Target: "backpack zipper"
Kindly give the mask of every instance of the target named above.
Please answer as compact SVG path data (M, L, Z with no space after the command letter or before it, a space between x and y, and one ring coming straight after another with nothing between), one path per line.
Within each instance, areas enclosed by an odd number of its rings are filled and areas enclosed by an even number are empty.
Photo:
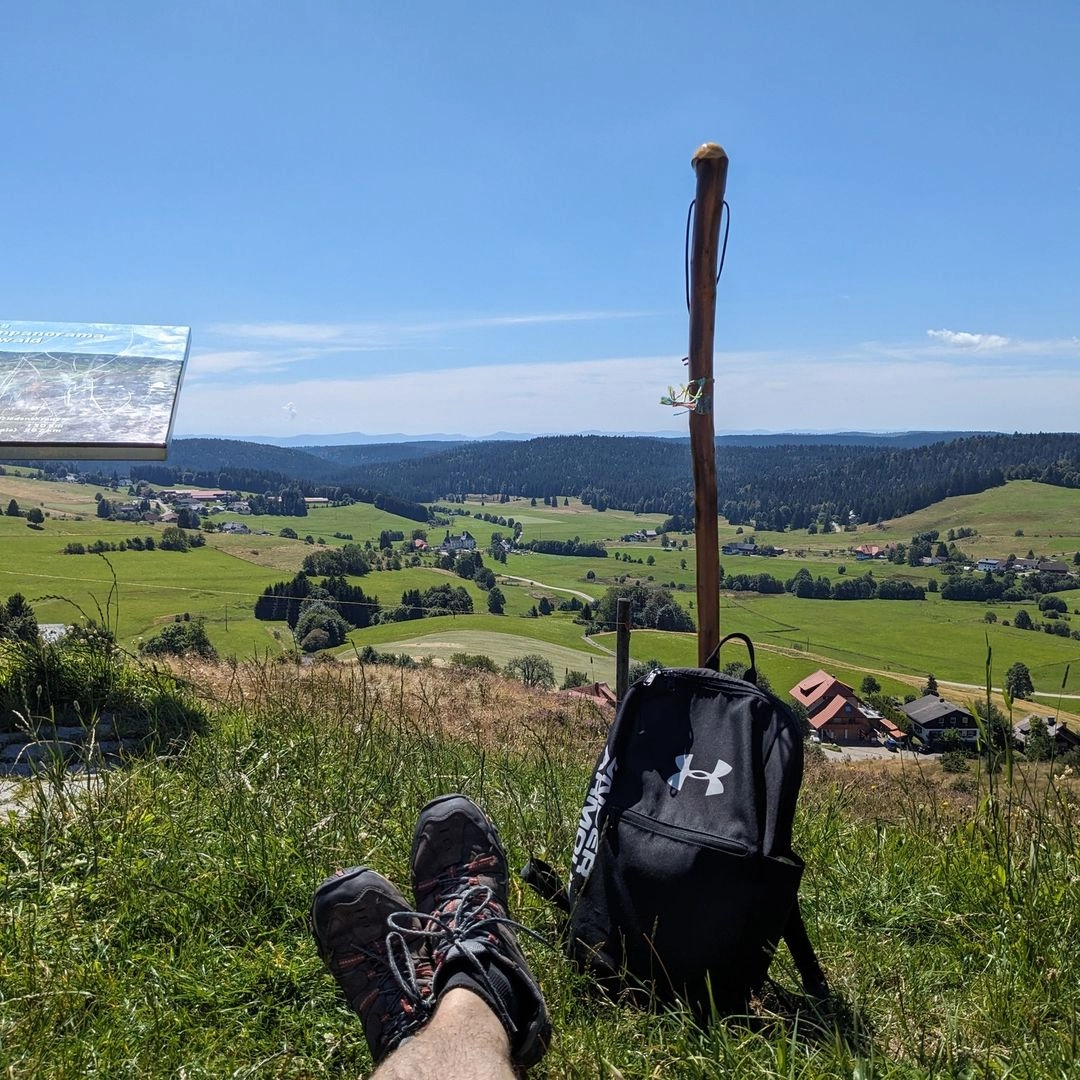
M749 847L742 843L684 827L670 825L628 808L624 809L612 808L609 816L623 816L641 830L673 839L696 844L699 846L743 857L749 854Z

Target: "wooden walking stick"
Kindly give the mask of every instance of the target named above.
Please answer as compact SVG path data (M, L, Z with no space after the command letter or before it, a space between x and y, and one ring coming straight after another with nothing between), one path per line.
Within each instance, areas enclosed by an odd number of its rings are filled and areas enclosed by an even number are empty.
M695 498L696 582L699 666L703 666L720 640L719 597L719 554L715 450L713 357L719 232L728 168L728 156L718 144L706 143L693 154L692 163L696 173L696 190L689 266L689 384L699 396L689 415L689 425Z

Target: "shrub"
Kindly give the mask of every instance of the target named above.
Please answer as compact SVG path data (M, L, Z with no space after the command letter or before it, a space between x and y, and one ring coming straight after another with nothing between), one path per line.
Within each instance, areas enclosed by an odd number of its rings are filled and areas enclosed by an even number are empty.
M498 664L485 654L454 653L449 660L452 667L465 671L474 671L495 674L499 673Z
M198 617L188 622L180 621L182 616L176 616L177 621L166 627L158 634L143 642L139 651L146 655L186 655L193 654L208 660L217 660L217 652L206 634L204 618Z
M941 766L943 771L951 773L959 773L966 772L969 768L966 756L963 751L957 750L948 750L941 755Z

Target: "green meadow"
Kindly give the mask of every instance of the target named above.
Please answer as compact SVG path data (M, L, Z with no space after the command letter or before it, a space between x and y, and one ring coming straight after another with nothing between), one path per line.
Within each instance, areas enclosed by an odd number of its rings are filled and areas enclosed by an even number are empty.
M306 922L314 888L337 867L368 864L407 889L412 830L419 808L435 795L457 790L472 796L497 822L513 870L535 855L567 873L582 799L606 722L591 704L529 691L507 679L434 667L410 672L378 665L279 664L263 661L193 668L182 693L200 695L207 729L174 753L138 756L87 781L48 766L24 788L25 813L0 819L0 1073L11 1078L356 1078L373 1069L361 1027L320 962ZM703 1029L681 1008L652 1013L602 996L564 959L555 911L510 874L510 912L538 937L520 937L553 1019L555 1038L535 1076L589 1080L742 1080L954 1080L1063 1080L1077 1075L1080 960L1071 931L1080 915L1080 805L1069 773L1012 761L998 770L945 774L937 762L903 759L859 765L827 764L821 752L809 755L794 830L794 846L807 863L800 890L802 912L833 992L826 1000L803 997L786 945L777 950L769 983L743 1016L721 1017Z
M44 527L32 529L23 518L0 516L0 594L24 593L42 622L62 622L105 612L125 646L133 647L175 618L204 616L211 641L222 654L243 657L282 651L293 644L287 626L254 620L253 603L267 585L293 576L317 543L373 542L384 529L410 535L418 524L361 503L317 510L298 518L215 515L214 521L244 520L252 534L205 533L207 546L184 553L123 551L101 556L61 554L65 545L160 534L160 526L97 519L94 487L0 475L0 511L14 497L22 510L39 505L47 515ZM518 498L502 504L469 500L463 508L523 522L525 538L604 540L609 557L582 559L515 551L503 565L487 558L506 600L505 615L490 615L485 591L426 560L422 566L374 572L355 581L385 606L396 605L404 591L448 583L466 588L473 600L474 615L381 625L354 632L340 654L345 658L366 645L441 660L455 652L489 652L495 659L539 651L559 672L573 667L612 681L614 637L601 635L592 643L570 613L525 617L545 596L554 606L571 595L594 600L619 584L664 585L694 615L696 554L691 536L672 535L673 545L621 541L623 535L660 525L662 516L593 510L574 499L554 507ZM782 689L823 664L856 685L868 671L899 693L931 673L944 682L978 685L983 681L987 641L1000 673L1017 659L1029 665L1040 699L1049 705L1061 694L1080 694L1080 641L1007 627L1022 606L1037 620L1034 605L945 602L934 592L921 602L801 600L791 596L725 592L721 596L721 630L748 632L761 648L761 669ZM923 585L944 580L938 569L856 561L850 549L858 543L904 541L926 529L975 528L979 534L960 543L974 554L1071 554L1080 547L1080 492L1014 481L1004 487L944 502L880 529L822 535L758 533L756 540L786 549L776 558L722 556L725 575L766 573L785 581L803 567L834 580L871 572L879 579L897 577ZM635 631L631 644L632 659L694 664L697 650L692 637ZM483 550L495 530L507 535L511 529L461 514L450 519L449 532L471 531ZM1080 593L1065 593L1071 620L1080 608ZM735 528L721 521L721 543L737 535ZM428 528L430 542L441 540L446 525ZM281 538L282 528L295 529L299 540Z

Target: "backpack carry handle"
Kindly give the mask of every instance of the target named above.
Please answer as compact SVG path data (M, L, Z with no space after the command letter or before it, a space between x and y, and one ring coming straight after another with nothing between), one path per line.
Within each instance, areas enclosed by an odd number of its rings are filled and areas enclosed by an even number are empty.
M705 662L706 667L719 672L719 654L725 643L732 639L736 639L744 643L749 654L750 664L744 675L746 681L757 685L756 657L753 643L747 635L740 632L732 632L723 637Z

